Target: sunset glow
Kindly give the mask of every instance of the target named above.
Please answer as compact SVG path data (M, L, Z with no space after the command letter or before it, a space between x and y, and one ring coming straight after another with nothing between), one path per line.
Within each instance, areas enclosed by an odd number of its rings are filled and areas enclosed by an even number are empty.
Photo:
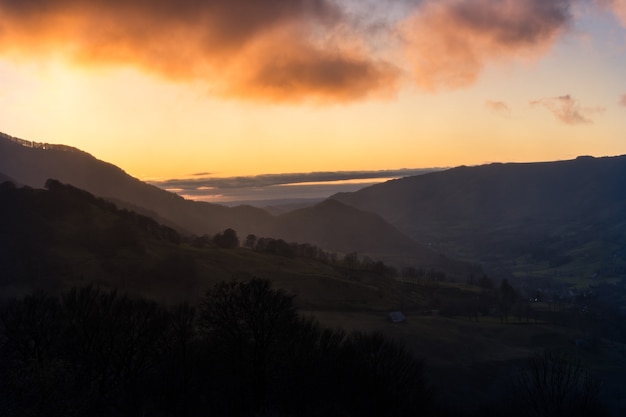
M339 0L204 1L40 0L36 1L0 0L0 131L25 139L76 146L143 179L154 181L186 177L201 172L220 177L272 173L438 167L512 161L540 161L626 153L626 2L619 0L445 0L386 2Z

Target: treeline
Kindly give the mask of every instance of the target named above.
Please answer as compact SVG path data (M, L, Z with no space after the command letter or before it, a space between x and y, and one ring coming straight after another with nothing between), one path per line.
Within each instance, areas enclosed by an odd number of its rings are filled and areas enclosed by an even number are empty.
M336 262L338 258L337 253L327 252L313 244L305 243L304 244L293 242L289 243L284 240L279 238L259 237L253 234L248 234L242 243L235 229L229 228L222 232L218 233L213 236L207 235L196 237L192 240L192 244L197 247L211 246L226 249L236 248L242 246L246 248L260 252L269 253L290 258L297 257L301 257L319 260L325 262Z
M123 249L142 254L145 250L144 236L177 244L182 240L178 232L169 227L161 225L153 219L131 211L118 209L113 203L97 197L81 189L50 179L45 184L46 191L27 187L17 188L13 183L7 182L0 184L0 199L4 202L0 207L0 225L3 232L14 239L10 242L3 240L0 243L8 245L7 250L23 247L22 253L41 252L43 247L58 245L77 244L100 256L111 257Z
M167 308L150 301L92 287L76 288L56 297L40 292L6 303L1 311L0 352L0 415L41 416L197 416L204 415L227 416L331 416L348 415L371 416L410 416L418 410L428 416L434 412L433 396L424 376L422 364L401 345L376 334L355 333L348 335L344 331L324 329L312 319L300 316L295 309L292 296L271 288L267 280L254 279L249 281L222 282L210 290L197 308L184 304Z
M248 234L242 243L235 230L229 228L213 236L205 235L193 238L191 243L197 247L211 246L226 249L236 248L242 246L258 252L267 253L290 258L300 257L319 261L354 271L360 271L371 272L375 275L383 277L397 277L401 275L398 269L379 260L374 260L367 256L360 256L356 251L340 255L334 252L327 251L313 244L308 243L288 242L280 238L258 237L253 234ZM436 274L439 279L446 276L444 272L429 270L430 274Z
M302 317L295 309L292 296L272 288L267 280L254 280L221 282L207 292L201 304L194 308L187 304L165 307L148 300L92 287L75 288L58 297L39 292L3 304L0 315L0 416L206 416L449 416L466 414L441 403L427 380L423 366L402 344L388 340L380 334L352 333L324 328L311 318ZM531 356L525 368L511 375L511 392L503 391L489 403L475 408L475 416L602 416L607 414L599 399L600 385L576 360L558 352L547 352Z
M512 320L519 322L526 322L537 321L536 311L531 307L531 301L518 290L511 286L506 279L501 280L499 285L495 285L492 279L485 275L477 280L471 276L466 285L442 285L440 275L437 271L426 271L417 278L404 279L404 282L419 288L424 296L422 306L429 315L435 310L439 315L451 317L460 316L477 321L482 317L497 317L503 324Z

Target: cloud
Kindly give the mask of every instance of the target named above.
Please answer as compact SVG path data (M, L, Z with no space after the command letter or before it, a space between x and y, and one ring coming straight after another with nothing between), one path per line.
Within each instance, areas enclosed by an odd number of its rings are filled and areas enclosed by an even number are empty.
M557 119L566 124L573 125L594 123L590 116L606 111L604 107L581 107L577 101L569 95L565 95L563 96L553 97L536 100L530 102L531 106L540 106L544 107L554 115Z
M420 89L429 91L460 88L473 84L487 65L540 58L567 31L572 20L571 5L580 0L365 0L358 2L349 0L0 0L0 55L30 59L61 58L73 64L87 67L130 66L174 82L198 83L203 90L214 96L257 101L333 103L393 96L408 73ZM613 10L626 18L626 0L591 0Z
M219 202L246 202L266 200L297 199L318 199L325 198L338 192L351 192L389 179L424 174L440 170L443 168L427 168L425 169L406 169L371 171L345 171L301 173L269 174L253 176L229 177L215 177L180 179L173 179L162 181L149 181L153 185L174 192L186 198L197 200Z
M509 106L505 103L501 101L496 101L488 100L486 101L485 102L485 107L493 113L496 114L503 116L508 116L511 114L511 110Z
M443 88L459 88L473 84L485 66L493 62L505 62L517 59L534 59L544 54L568 27L572 18L570 12L570 0L430 0L422 3L416 13L401 23L401 32L405 40L407 54L412 64L415 81L420 88L432 91Z
M622 106L626 107L626 94L624 94L620 97L619 104Z
M369 179L394 178L419 175L439 170L442 168L421 168L419 169L404 169L369 171L341 171L298 173L267 174L252 176L226 177L211 177L180 179L172 179L161 181L150 181L150 184L166 189L178 189L188 191L203 189L220 189L253 188L283 185L344 181Z
M596 0L596 3L602 7L608 9L615 14L619 21L621 22L622 26L626 27L626 0Z
M87 66L130 65L175 81L202 81L213 95L270 101L350 101L373 96L388 95L394 91L398 70L394 65L370 56L368 47L339 6L331 0L89 0L0 0L0 53L29 56L60 55L74 63Z

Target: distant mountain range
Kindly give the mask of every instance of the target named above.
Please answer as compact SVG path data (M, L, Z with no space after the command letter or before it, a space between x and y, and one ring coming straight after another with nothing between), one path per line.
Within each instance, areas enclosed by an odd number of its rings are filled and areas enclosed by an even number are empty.
M600 158L584 157L560 162L494 164L472 167L460 167L444 171L395 180L369 187L353 193L343 193L332 196L334 200L362 210L377 213L413 239L443 252L480 262L499 272L513 272L516 276L556 277L570 280L626 276L626 156Z
M325 202L306 208L279 215L273 215L262 209L249 206L226 207L221 205L187 200L179 196L143 182L129 175L119 168L72 147L31 142L1 134L0 139L0 172L3 178L35 188L42 188L47 179L51 178L87 191L95 195L112 201L118 206L155 218L158 222L174 228L185 234L211 235L233 227L243 238L248 234L316 244L327 250L344 253L357 252L387 259L402 257L404 263L442 269L451 261L415 242L377 215L365 212L338 202ZM458 270L458 263L450 269Z
M43 290L53 293L87 285L133 293L168 303L197 302L210 287L222 280L247 279L253 276L270 279L274 285L297 296L297 305L304 309L390 309L398 303L398 284L389 279L383 279L371 270L346 268L341 261L329 262L314 256L285 255L246 248L225 248L186 241L173 229L160 225L151 218L116 208L114 204L80 189L51 180L44 189L17 187L8 182L0 184L0 303L7 297L19 297L36 290Z
M144 214L185 234L211 235L232 227L243 237L249 234L315 244L327 250L343 253L360 252L395 264L438 268L462 275L474 269L466 263L480 263L495 275L528 278L555 278L583 286L601 278L626 278L626 156L598 158L580 157L574 160L538 163L509 163L457 168L394 180L368 187L356 192L337 194L318 204L281 213L248 206L227 207L215 204L191 201L133 178L119 168L74 148L24 141L0 134L0 178L40 189L49 177L72 185L114 202L118 206Z

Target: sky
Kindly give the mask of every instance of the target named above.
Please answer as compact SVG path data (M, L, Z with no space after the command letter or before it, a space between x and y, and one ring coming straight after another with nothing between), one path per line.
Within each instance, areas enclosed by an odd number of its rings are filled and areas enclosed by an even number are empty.
M626 153L626 0L60 0L0 0L0 131L24 139L75 146L142 179L155 181L335 171L355 172L481 164L491 162L567 160L580 155L608 156Z

